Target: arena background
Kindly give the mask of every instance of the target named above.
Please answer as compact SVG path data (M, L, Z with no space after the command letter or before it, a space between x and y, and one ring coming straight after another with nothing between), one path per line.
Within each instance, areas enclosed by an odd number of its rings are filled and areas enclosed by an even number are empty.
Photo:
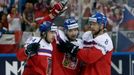
M67 3L68 8L67 11L55 19L54 23L60 27L58 28L62 28L63 23L66 18L70 16L74 16L78 21L80 28L80 36L78 37L81 37L82 33L88 30L90 30L90 26L86 24L89 16L97 11L100 11L104 13L109 18L108 21L108 26L107 26L109 34L111 37L113 41L114 45L114 52L112 58L112 63L111 61L112 67L112 75L134 75L134 0L69 0L68 5ZM18 72L17 71L20 67L22 63L23 62L19 62L16 57L16 53L19 49L19 48L23 47L25 40L29 37L33 36L37 36L40 34L33 31L28 32L24 30L22 25L22 30L8 31L2 35L0 35L0 71L1 71L0 75L21 75L22 71ZM2 12L0 8L0 16L1 19L2 15L3 12L8 15L10 13L8 12L11 8L11 6L15 5L18 10L19 13L22 14L24 9L24 6L26 2L31 2L34 4L39 0L0 0L0 3L1 5L4 1L4 11L3 9ZM0 6L0 7L1 9L3 6ZM56 0L54 1L58 1L60 0Z

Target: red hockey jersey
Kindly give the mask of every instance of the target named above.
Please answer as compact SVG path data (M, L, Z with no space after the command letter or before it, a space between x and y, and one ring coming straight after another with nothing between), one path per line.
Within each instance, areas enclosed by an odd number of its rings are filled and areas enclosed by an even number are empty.
M46 42L46 41L42 39L40 42L40 47L38 51L38 54L33 56L31 56L26 65L24 69L23 75L51 75L51 65L52 67L51 61L51 57L52 49L53 49L51 44ZM20 49L22 50L18 51L17 56L18 60L22 61L26 60L27 56L24 51L26 50L24 49ZM27 46L28 43L37 42L41 39L37 37L33 37L29 39L28 40L26 44Z
M79 75L79 65L75 68L77 69L71 69L64 67L62 63L64 58L65 54L61 52L60 53L56 43L54 41L53 43L53 49L54 47L52 54L52 75ZM79 63L78 62L78 64L79 64Z
M77 57L85 63L83 67L83 69L81 75L111 75L111 58L113 49L113 45L111 39L108 35L109 34L105 33L101 35L100 35L93 39L90 35L90 32L88 32L86 33L85 33L83 38L84 40L84 44L86 48L81 49L78 53L77 56ZM88 34L88 37L87 35Z
M57 44L58 40L56 40L52 43L53 45L52 60L52 75L79 75L80 67L79 61L76 57L76 61L71 60L73 59L67 58L69 57L65 55L69 55L68 54L60 52L58 46L57 48ZM63 41L67 40L67 38L62 31L58 30L57 33L57 34ZM71 42L77 45L83 44L78 40L77 41L73 41Z

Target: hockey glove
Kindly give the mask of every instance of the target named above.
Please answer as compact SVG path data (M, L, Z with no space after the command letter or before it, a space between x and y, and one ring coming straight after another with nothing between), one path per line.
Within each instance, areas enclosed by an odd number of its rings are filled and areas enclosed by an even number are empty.
M73 44L68 41L64 42L65 41L59 41L58 47L59 47L60 52L66 53L70 53L72 56L76 56L77 52L79 51L79 47Z
M38 50L40 46L40 44L38 43L32 43L28 45L26 50L25 51L26 54L32 56L36 54L37 54Z
M54 7L53 7L51 12L53 16L57 16L62 10L64 7L64 5L63 4L59 2L60 3L55 4Z

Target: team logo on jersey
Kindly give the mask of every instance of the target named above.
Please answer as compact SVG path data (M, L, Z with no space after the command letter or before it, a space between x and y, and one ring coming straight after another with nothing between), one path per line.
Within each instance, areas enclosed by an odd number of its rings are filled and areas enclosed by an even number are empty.
M78 59L76 57L72 57L69 53L66 53L64 56L62 63L64 67L68 68L69 69L75 69L76 68L78 63Z

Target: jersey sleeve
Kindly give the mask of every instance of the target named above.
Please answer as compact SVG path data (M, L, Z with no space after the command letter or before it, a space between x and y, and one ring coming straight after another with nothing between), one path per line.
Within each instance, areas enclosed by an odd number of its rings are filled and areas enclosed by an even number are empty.
M90 64L95 62L100 59L103 55L101 51L94 47L90 48L86 48L82 49L81 48L77 55L79 59L85 62L86 63Z
M62 30L58 30L56 33L56 42L58 45L59 41L63 40L61 41L68 41L68 40L66 36Z
M88 41L86 42L92 41L90 40L94 38L93 37L91 31L89 31L85 32L82 36L82 40L84 41Z
M72 41L70 42L77 46L79 46L79 49L82 49L83 47L83 41L82 40L77 38L76 41Z
M38 43L41 38L39 37L31 37L27 39L24 46L26 48L29 44L34 43Z
M40 20L39 19L38 24L41 24L45 21L51 21L52 22L54 18L54 16L53 18L51 14L48 15L43 17L44 18Z
M16 55L18 60L20 61L24 61L27 57L27 56L24 51L25 51L25 48L21 48L21 50L20 48Z
M113 49L113 44L111 39L107 33L106 33L102 35L101 35L94 39L94 40L96 44L95 43L94 47L101 51L104 56L108 51L114 50Z
M26 50L28 45L32 43L38 42L40 39L39 37L31 37L27 39L25 43L24 48L21 48L17 53L17 59L21 61L24 61L27 57L26 53L25 55L25 50Z
M92 31L89 31L85 32L82 36L83 43L83 47L91 47L91 46L90 42L93 41L93 36L91 32Z
M113 44L111 38L107 35L109 34L104 34L99 36L94 39L93 38L94 43L92 47L91 47L80 49L77 55L78 57L79 58L86 63L90 63L89 64L96 62L101 58L107 54L109 52L113 50Z

